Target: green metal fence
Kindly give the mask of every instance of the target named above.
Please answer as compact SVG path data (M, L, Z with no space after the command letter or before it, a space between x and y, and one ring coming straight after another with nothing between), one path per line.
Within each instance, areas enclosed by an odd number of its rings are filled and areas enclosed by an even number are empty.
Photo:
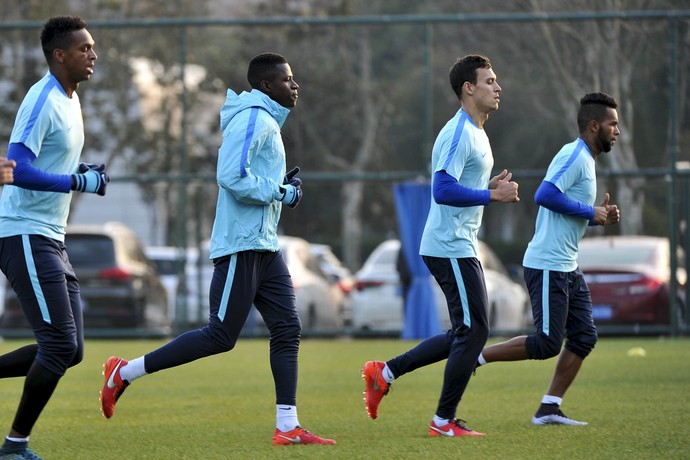
M680 126L678 101L682 99L679 72L675 64L688 50L680 43L679 30L686 27L690 16L690 10L667 11L630 11L535 13L355 16L343 17L285 17L242 19L203 19L197 18L163 19L89 20L89 28L95 31L108 32L111 39L124 32L141 37L164 33L173 50L171 61L179 66L179 137L173 145L179 161L177 170L167 173L152 173L120 174L113 177L114 182L147 184L156 183L176 184L176 244L181 247L199 243L200 233L190 231L189 220L197 217L195 198L191 198L189 184L214 184L215 176L208 172L191 172L190 148L199 139L190 139L192 104L187 79L187 64L194 62L195 50L188 45L209 31L221 31L230 29L295 31L318 28L388 28L403 27L418 31L422 37L420 63L420 85L416 90L422 94L421 120L422 132L421 150L429 152L434 138L435 106L433 60L434 30L449 25L482 25L564 23L612 21L635 22L653 21L665 25L665 42L657 51L669 64L667 87L667 112L657 115L665 120L670 128L665 147L669 159L665 166L623 171L599 170L600 178L631 177L647 177L657 184L661 183L666 190L664 206L667 217L667 232L672 250L672 274L681 267L690 272L687 260L684 267L680 266L674 249L680 246L690 249L690 231L679 232L690 220L690 170L678 168L680 156ZM398 181L429 177L424 167L416 169L377 170L373 171L319 170L303 173L304 180L323 187L350 182L385 185ZM631 332L667 333L674 335L687 333L690 307L681 305L673 295L672 322L670 326L638 329ZM16 33L30 32L34 35L43 26L41 21L25 22L0 22L0 30L10 42ZM513 169L514 176L537 183L543 175L544 169ZM674 276L671 281L671 293L680 288ZM187 307L181 299L180 311L185 311ZM186 324L176 324L176 330L182 330ZM108 49L107 41L99 46ZM686 285L685 297L690 298ZM184 260L180 260L180 268L184 267ZM1 132L3 139L9 132ZM683 309L684 315L676 314Z

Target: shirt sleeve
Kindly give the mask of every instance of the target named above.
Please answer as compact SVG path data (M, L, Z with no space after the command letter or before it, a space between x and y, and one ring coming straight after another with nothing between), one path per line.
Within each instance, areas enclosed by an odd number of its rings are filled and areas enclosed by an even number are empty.
M490 190L480 190L467 187L460 184L455 178L444 171L438 171L434 173L432 191L434 200L439 204L459 207L484 206L488 205L490 201Z
M537 190L534 197L536 204L558 213L581 218L590 219L594 218L594 207L569 198L557 187L552 183L548 181L543 181Z
M247 122L239 119L231 129L227 128L219 152L217 175L217 179L219 186L229 191L235 198L244 203L261 205L270 203L281 196L280 184L271 178L255 175L252 170L252 163L260 157L262 150L270 147L272 131L258 118L260 108L250 108ZM244 128L238 130L238 125L246 123Z
M33 162L37 156L27 147L21 143L10 143L8 151L8 159L14 160L17 163L14 171L14 182L12 185L31 190L69 193L72 185L72 175L66 175L49 173L33 166Z

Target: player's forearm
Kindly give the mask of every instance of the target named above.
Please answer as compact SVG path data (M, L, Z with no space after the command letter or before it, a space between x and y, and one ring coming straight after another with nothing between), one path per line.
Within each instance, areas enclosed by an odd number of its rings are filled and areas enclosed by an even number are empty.
M36 158L32 151L20 143L13 143L9 145L8 154L8 158L16 162L16 166L14 172L14 181L13 185L30 190L69 193L72 187L73 183L72 175L68 174L64 175L49 173L33 166L33 162Z
M461 207L482 206L488 205L490 201L490 190L477 190L462 185L453 177L444 171L437 171L433 177L433 198L439 204Z
M535 194L535 203L554 212L571 216L583 218L588 220L594 218L594 209L593 207L569 198L553 184L547 181L543 181L539 187Z

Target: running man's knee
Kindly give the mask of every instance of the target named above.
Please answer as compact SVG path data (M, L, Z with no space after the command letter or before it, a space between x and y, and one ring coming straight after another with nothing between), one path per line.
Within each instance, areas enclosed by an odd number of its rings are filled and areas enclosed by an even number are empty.
M287 321L277 323L270 326L269 329L271 341L291 341L296 339L300 339L302 330L301 326L301 322L297 316Z
M594 348L598 339L596 331L586 334L580 334L574 337L569 337L565 344L565 348L584 359L589 355Z
M81 361L80 352L80 348L75 340L66 340L64 341L55 341L39 343L36 360L44 366L45 368L58 375L64 375L67 369ZM79 361L75 362L78 357Z
M77 365L82 362L84 354L84 351L83 344L78 344L76 351L72 360L69 366L70 367L72 367Z
M202 329L207 337L212 342L214 350L211 350L215 353L223 353L232 350L236 345L238 337L231 334L222 327L216 326L212 323L210 323Z
M557 356L560 352L562 344L562 337L554 337L541 334L528 336L526 340L527 355L529 359L540 360L545 360Z

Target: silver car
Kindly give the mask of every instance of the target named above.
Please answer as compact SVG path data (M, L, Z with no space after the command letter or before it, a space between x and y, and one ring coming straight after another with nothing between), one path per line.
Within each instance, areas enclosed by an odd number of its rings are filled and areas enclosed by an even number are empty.
M387 332L400 332L403 327L403 303L402 288L396 264L400 247L399 239L391 239L383 242L373 251L355 277L355 287L352 292L352 321L354 331L361 330ZM493 332L514 332L530 326L531 310L528 293L523 285L512 280L503 265L486 243L479 241L479 258L483 266L489 302L489 320ZM432 279L435 305L443 328L450 328L450 321L445 297L436 281Z

